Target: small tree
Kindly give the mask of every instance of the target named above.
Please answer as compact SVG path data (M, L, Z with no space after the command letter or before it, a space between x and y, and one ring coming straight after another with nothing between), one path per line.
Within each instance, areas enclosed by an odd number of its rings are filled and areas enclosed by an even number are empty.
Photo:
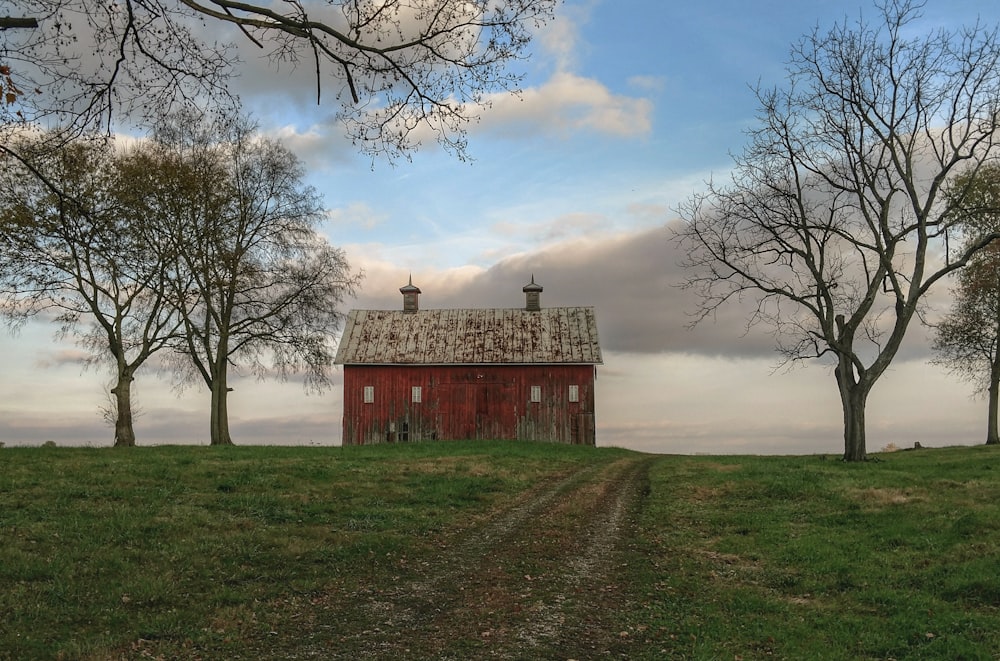
M173 197L179 203L169 223L158 230L176 258L171 293L184 324L182 340L173 346L184 356L193 372L181 368L179 373L201 379L211 392L210 438L213 445L232 445L228 419L229 366L244 366L261 378L273 369L282 378L294 371L304 371L308 388L327 388L333 359L333 337L343 317L338 307L361 279L351 272L343 252L331 246L315 229L325 216L316 192L302 183L304 172L298 160L280 144L260 137L246 121L204 123L186 114L172 118L160 132L164 161L169 161L181 194Z
M1000 243L994 242L975 254L959 277L952 309L936 329L933 348L939 355L934 361L975 384L978 392L987 392L988 405L987 444L1000 444L998 429L998 408L1000 404ZM976 176L966 175L957 178L952 194L954 210L969 241L976 241L984 234L1000 231L1000 166L992 164L983 168Z
M144 196L144 184L152 180L146 168L133 168L130 160L116 155L110 142L74 143L53 154L47 149L33 152L30 145L18 149L51 186L17 166L4 170L0 208L0 296L4 301L3 311L16 323L38 312L49 311L61 326L61 334L73 334L81 344L92 350L93 362L104 363L110 354L114 373L115 446L135 446L132 406L132 384L137 370L172 337L179 327L179 318L168 303L165 265L170 261L163 245L150 241L144 223L136 223L137 209L131 202Z
M691 270L686 285L701 294L700 321L731 300L753 301L748 323L772 326L780 353L787 362L832 355L844 422L844 460L859 461L867 459L865 413L869 393L892 361L928 290L999 235L992 233L977 236L949 261L936 261L948 232L958 221L941 189L962 168L974 177L1000 150L1000 48L996 28L978 25L955 32L941 31L910 37L922 4L905 0L881 1L881 25L839 23L826 34L817 29L792 48L788 89L758 89L761 127L753 130L727 187L711 183L706 193L693 199L682 211L685 223L677 236Z

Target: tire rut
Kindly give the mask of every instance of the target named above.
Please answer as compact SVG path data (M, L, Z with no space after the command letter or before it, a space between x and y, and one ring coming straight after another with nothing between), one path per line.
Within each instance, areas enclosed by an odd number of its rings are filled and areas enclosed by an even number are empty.
M374 587L354 596L355 604L366 612L371 625L342 639L354 650L349 657L376 659L406 656L437 659L484 658L506 659L537 658L556 651L562 656L608 654L619 644L617 632L607 631L606 621L625 590L616 578L615 551L644 491L650 458L624 458L609 464L585 467L528 492L517 503L463 534L463 538L443 548L435 563L421 574L380 589Z

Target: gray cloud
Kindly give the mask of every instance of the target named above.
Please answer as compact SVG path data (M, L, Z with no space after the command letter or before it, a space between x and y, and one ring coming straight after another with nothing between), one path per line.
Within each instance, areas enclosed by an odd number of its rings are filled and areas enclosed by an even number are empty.
M779 362L773 330L763 326L747 328L753 304L750 300L723 305L714 315L691 327L699 300L694 292L679 288L687 273L680 265L683 257L672 237L671 223L634 231L547 243L537 250L498 258L494 265L486 269L467 268L442 271L432 268L412 270L413 282L423 289L422 304L425 308L496 307L519 307L524 303L521 288L533 275L545 288L542 300L546 306L586 305L595 306L604 350L650 354L673 352L736 358L762 357ZM403 267L382 263L370 265L359 261L369 274L354 307L393 309L402 305L398 287L406 283L410 272ZM899 360L928 360L932 330L915 320L898 355ZM950 306L951 293L945 281L927 299L930 320L938 319ZM543 242L558 234L554 228L546 228Z
M722 310L713 322L708 320L693 330L688 328L697 302L691 293L677 287L684 277L668 226L662 225L650 229L593 240L583 239L566 241L538 251L504 258L486 270L413 272L414 283L423 290L421 306L428 308L519 307L524 304L521 289L532 276L545 288L541 299L546 306L595 306L604 350L643 353L679 352L739 356L773 356L773 340L768 334L756 331L744 335L745 311L735 308ZM402 304L397 288L407 283L408 273L402 268L364 265L369 274L354 307L392 310Z

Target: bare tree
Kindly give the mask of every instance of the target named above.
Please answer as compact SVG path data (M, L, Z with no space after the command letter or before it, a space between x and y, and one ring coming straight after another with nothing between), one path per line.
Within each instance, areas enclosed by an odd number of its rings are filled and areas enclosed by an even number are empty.
M986 392L988 402L987 444L1000 444L998 429L998 416L1000 405L1000 243L993 243L976 253L959 275L952 308L942 322L936 326L933 347L938 354L934 362L945 366L952 372L974 383L978 392ZM986 233L1000 231L1000 164L991 164L984 167L972 181L967 174L959 176L954 187L962 195L953 199L953 208L967 234L973 240Z
M465 152L465 129L492 92L515 90L521 77L509 65L524 57L534 29L551 18L557 0L333 0L323 3L292 2L260 4L222 0L125 0L110 4L96 0L17 0L17 13L37 22L37 29L15 31L0 44L0 62L15 72L14 84L27 93L20 99L24 121L57 124L73 132L114 128L114 121L155 119L181 106L227 97L226 83L236 64L234 45L219 42L220 26L232 26L231 37L264 50L273 62L308 67L315 73L317 103L324 85L333 86L338 116L362 152L395 156L407 153L418 144L415 131L422 127L432 130L443 145L461 155ZM1 14L10 0L0 0Z
M690 276L685 285L701 293L700 321L731 300L754 304L747 323L773 327L784 362L832 355L844 421L845 461L866 460L865 411L870 390L890 365L929 287L964 265L997 235L993 232L974 237L948 260L944 256L948 233L957 221L941 189L958 170L973 174L997 156L1000 103L1000 49L996 28L977 24L962 30L913 35L922 3L905 0L883 0L878 23L844 21L826 32L816 29L791 48L787 88L759 89L760 126L749 133L749 143L736 159L730 183L712 184L681 211L686 221L677 238L689 255Z
M51 187L16 166L4 169L0 186L0 295L4 312L14 324L42 311L52 313L63 335L70 334L92 351L92 362L105 365L108 355L113 359L115 446L134 446L136 439L133 422L132 383L138 369L175 334L181 324L166 296L168 254L144 232L145 224L136 222L137 207L133 202L144 197L144 184L155 180L146 163L136 163L142 158L116 156L112 145L103 141L92 143L78 142L53 154L46 149L33 152L31 146L18 147L20 153L61 192L56 195Z
M172 294L184 324L184 338L174 346L193 370L186 375L202 380L211 392L210 438L213 445L232 445L228 419L229 366L244 366L261 378L274 370L281 378L298 371L305 374L307 386L319 390L328 386L333 357L333 339L343 317L339 307L360 281L360 275L351 272L343 251L333 247L315 230L325 216L316 192L302 183L304 172L296 157L277 142L261 138L247 121L203 123L188 114L173 117L158 134L164 148L164 159L170 159L185 191L170 224L162 229L162 242L177 256Z

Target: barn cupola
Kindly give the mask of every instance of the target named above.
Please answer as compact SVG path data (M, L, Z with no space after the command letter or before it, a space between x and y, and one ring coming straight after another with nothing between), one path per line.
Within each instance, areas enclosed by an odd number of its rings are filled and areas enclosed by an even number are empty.
M540 311L540 295L543 290L542 286L535 283L533 273L531 277L531 282L523 287L523 291L526 296L526 304L525 309L528 311Z
M417 312L419 308L418 303L418 298L421 291L418 287L414 286L412 282L412 276L411 274L408 284L399 289L403 296L403 311L409 313Z

